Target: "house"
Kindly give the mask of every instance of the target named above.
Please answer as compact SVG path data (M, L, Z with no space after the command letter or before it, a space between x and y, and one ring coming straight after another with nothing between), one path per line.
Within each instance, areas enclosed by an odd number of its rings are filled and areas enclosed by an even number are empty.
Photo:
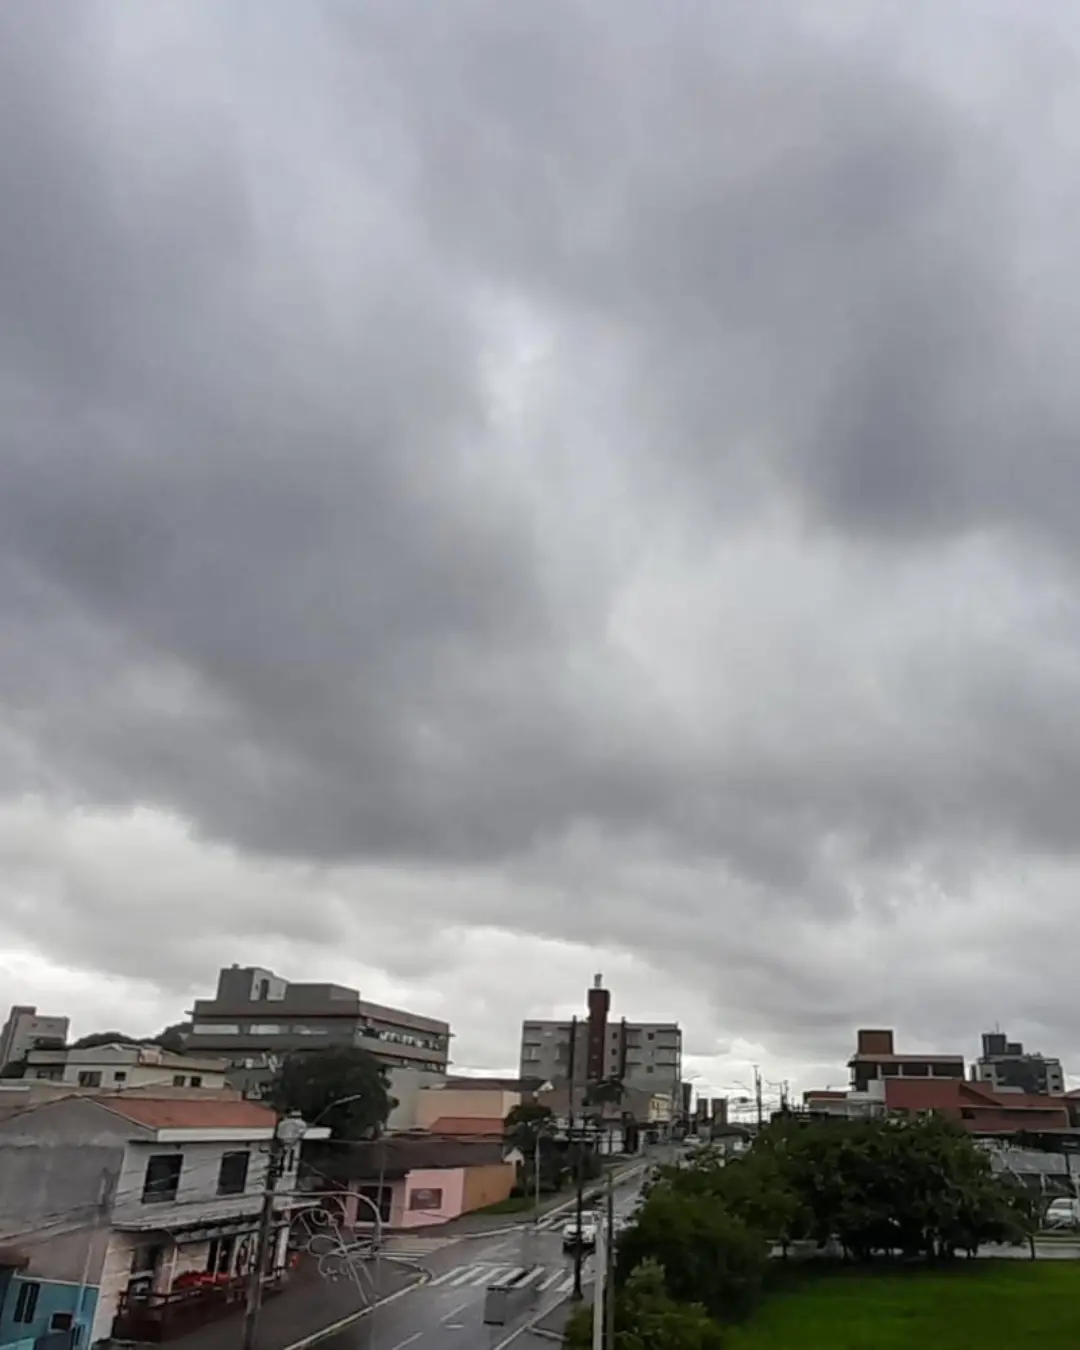
M69 1086L119 1091L137 1087L225 1088L227 1066L225 1061L206 1056L176 1053L155 1045L120 1042L83 1048L33 1049L27 1053L24 1080L58 1082Z
M505 1160L502 1140L432 1138L426 1133L405 1135L385 1136L380 1140L330 1148L304 1144L302 1170L310 1165L312 1180L310 1189L329 1186L353 1193L358 1199L346 1205L346 1223L362 1226L372 1222L377 1207L382 1223L388 1228L409 1229L439 1225L508 1198L515 1183L516 1167Z
M51 1332L70 1330L82 1345L107 1337L160 1340L220 1310L221 1300L240 1300L251 1261L276 1122L276 1114L263 1105L234 1098L131 1095L74 1095L33 1106L0 1119L0 1347L31 1340ZM283 1269L297 1162L294 1150L285 1156L268 1274L276 1279ZM213 1288L202 1288L208 1275L217 1277Z

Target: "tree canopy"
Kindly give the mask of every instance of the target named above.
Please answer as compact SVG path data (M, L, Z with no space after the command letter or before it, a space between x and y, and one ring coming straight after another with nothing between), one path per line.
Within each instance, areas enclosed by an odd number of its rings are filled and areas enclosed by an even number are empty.
M329 1126L333 1138L356 1140L370 1137L384 1127L393 1104L389 1091L386 1070L368 1051L357 1047L328 1047L289 1054L278 1071L269 1091L269 1101L282 1113L298 1112L308 1123Z
M654 1262L649 1261L633 1269L616 1295L615 1312L615 1350L723 1350L723 1335L720 1327L701 1304L678 1302L668 1294L662 1269ZM582 1307L575 1312L568 1325L566 1344L569 1350L588 1350L592 1343L592 1308Z

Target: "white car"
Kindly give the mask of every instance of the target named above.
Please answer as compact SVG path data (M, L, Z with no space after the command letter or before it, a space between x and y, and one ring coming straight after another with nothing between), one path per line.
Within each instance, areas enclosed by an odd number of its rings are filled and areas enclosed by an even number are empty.
M1064 1197L1060 1197L1053 1200L1049 1206L1046 1215L1045 1222L1046 1228L1070 1228L1080 1225L1080 1200Z
M575 1219L563 1226L562 1233L562 1243L564 1250L571 1249L579 1246L586 1249L595 1248L597 1241L597 1228L595 1222L589 1218L583 1216L580 1227Z

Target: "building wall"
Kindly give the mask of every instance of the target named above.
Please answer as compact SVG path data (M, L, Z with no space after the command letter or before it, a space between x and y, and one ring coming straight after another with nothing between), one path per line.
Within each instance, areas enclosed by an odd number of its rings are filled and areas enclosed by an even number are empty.
M31 1005L13 1005L4 1026L0 1031L0 1068L10 1062L19 1060L40 1039L66 1041L69 1029L69 1018L39 1015L36 1008Z
M6 1289L0 1309L0 1347L26 1340L46 1335L51 1329L52 1317L59 1315L70 1315L77 1326L86 1328L94 1324L98 1290L77 1282L66 1283L42 1279L30 1272L22 1272L13 1276ZM14 1321L21 1290L25 1285L37 1285L37 1294L31 1321ZM84 1346L87 1342L85 1331L81 1339Z
M438 1169L416 1169L408 1173L404 1180L404 1192L400 1226L404 1228L424 1227L444 1223L463 1214L466 1168L443 1168ZM415 1204L424 1199L423 1192L435 1192L436 1207L413 1208Z
M497 1163L487 1165L464 1168L464 1183L462 1197L462 1212L467 1214L509 1198L516 1179L516 1170L512 1163Z
M124 1155L114 1213L118 1224L153 1221L154 1226L166 1229L206 1217L216 1219L245 1214L257 1210L265 1183L269 1157L266 1140L254 1141L240 1138L225 1142L203 1143L168 1143L132 1142ZM182 1154L183 1162L175 1201L144 1201L142 1196L148 1161L155 1154ZM246 1187L242 1195L217 1196L218 1175L223 1154L236 1151L248 1151L249 1159ZM279 1184L280 1191L288 1190L295 1179L294 1159ZM197 1212L192 1208L195 1203L200 1203Z
M123 1090L150 1086L220 1088L225 1085L224 1064L193 1057L171 1055L154 1047L141 1047L117 1044L89 1048L31 1052L25 1077L29 1080L60 1081L67 1085Z
M497 1089L469 1089L442 1087L422 1090L418 1095L416 1111L416 1128L428 1129L439 1118L475 1119L503 1121L512 1108L521 1102L521 1093Z
M397 1066L389 1070L389 1093L397 1103L391 1110L386 1123L387 1130L402 1131L419 1128L418 1120L419 1102L429 1089L441 1087L445 1082L445 1075L427 1072L417 1069Z

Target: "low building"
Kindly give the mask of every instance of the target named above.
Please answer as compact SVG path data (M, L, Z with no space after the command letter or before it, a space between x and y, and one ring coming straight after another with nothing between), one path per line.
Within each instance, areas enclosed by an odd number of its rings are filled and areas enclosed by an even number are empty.
M435 1139L419 1136L384 1136L382 1140L323 1149L316 1145L304 1147L304 1165L311 1167L310 1189L341 1189L358 1197L345 1205L346 1224L361 1227L373 1223L376 1208L385 1227L404 1230L436 1226L509 1198L516 1180L516 1167L504 1158L505 1148L501 1140Z
M29 1051L41 1047L63 1047L67 1041L69 1030L69 1021L67 1017L41 1015L34 1005L13 1005L10 1010L8 1017L0 1033L0 1069L22 1060Z
M190 1014L191 1026L184 1036L186 1053L227 1059L230 1081L255 1095L269 1085L284 1058L295 1051L344 1046L362 1047L389 1069L410 1068L436 1075L446 1075L451 1032L447 1022L363 1000L356 989L334 984L289 982L266 968L234 966L220 969L215 997L196 1000Z
M182 1314L187 1325L218 1312L222 1299L240 1300L251 1263L276 1114L262 1104L227 1098L151 1097L134 1093L119 1095L70 1095L0 1119L0 1254L0 1343L29 1340L68 1329L83 1346L109 1336L122 1340L161 1340L170 1320ZM286 1157L268 1277L283 1271L296 1165L295 1151Z
M155 1044L137 1044L117 1042L92 1047L32 1050L27 1054L24 1080L58 1082L66 1085L110 1091L152 1087L203 1088L225 1088L227 1064L224 1060L171 1052Z
M999 1092L1019 1092L1037 1095L1063 1095L1066 1089L1064 1070L1060 1059L1025 1051L1022 1042L1008 1040L1004 1033L994 1032L982 1035L982 1054L973 1066L972 1077Z
M962 1080L965 1076L965 1063L963 1055L945 1054L899 1054L895 1052L893 1031L861 1029L857 1033L857 1048L849 1063L852 1088L859 1092L867 1092L870 1083L878 1079L897 1078Z

